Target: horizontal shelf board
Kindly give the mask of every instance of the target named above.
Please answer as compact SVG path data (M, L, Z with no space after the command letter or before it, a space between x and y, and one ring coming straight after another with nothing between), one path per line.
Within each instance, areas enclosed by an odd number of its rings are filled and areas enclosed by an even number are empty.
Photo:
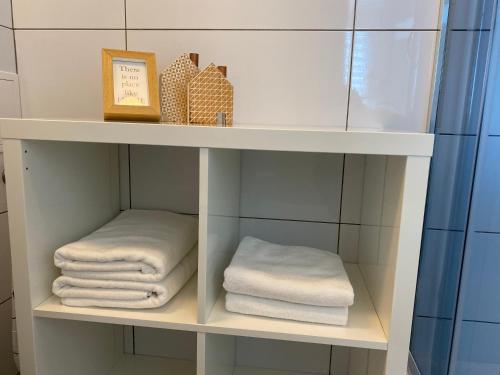
M192 361L159 357L154 357L139 355L124 355L114 367L108 375L141 375L145 374L152 375L174 374L179 375L196 375L196 363Z
M139 326L157 328L174 329L192 331L197 331L197 274L190 279L186 286L167 304L157 309L142 309L138 310L130 309L118 309L86 307L71 307L62 305L59 297L53 296L49 297L46 301L34 309L34 316L39 317L72 320Z
M135 355L125 354L119 361L112 370L109 375L141 375L145 374L152 375L162 375L166 374L185 375L196 375L196 363L193 361L141 355ZM315 375L311 373L296 372L262 368L241 366L234 367L233 375Z
M317 374L301 372L297 372L281 370L270 369L251 367L247 367L239 366L234 368L233 375L317 375Z
M78 121L27 119L0 119L2 137L8 139L66 141L133 144L219 148L257 150L360 154L396 155L405 156L432 156L434 138L433 134L330 130L306 125L302 128L279 128L275 125L267 127L260 125L236 125L232 128L222 128L203 126L185 126L149 123Z
M62 305L58 297L53 296L34 309L34 316L45 318L62 319L103 323L130 325L146 327L192 331L221 334L284 340L345 346L383 350L387 350L387 340L364 283L358 266L353 264L346 264L346 268L355 291L355 305L350 308L348 326L323 325L231 313L225 310L224 303L225 294L221 293L207 324L198 324L196 316L197 306L197 299L196 277L195 275L176 297L163 307L156 309L135 310L129 309L91 308L70 307Z
M345 264L346 268L355 292L355 303L349 310L349 318L348 325L344 327L331 325L305 323L286 320L230 313L224 308L225 293L222 292L212 311L207 326L207 330L215 333L254 337L335 345L383 350L387 350L387 339L362 278L359 268L354 264Z

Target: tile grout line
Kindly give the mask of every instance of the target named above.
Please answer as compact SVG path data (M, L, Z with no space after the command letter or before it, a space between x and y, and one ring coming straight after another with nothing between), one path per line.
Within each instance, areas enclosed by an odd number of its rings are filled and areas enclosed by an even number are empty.
M11 10L10 8L11 18L11 24L13 31L15 28L14 22L13 11L13 0L10 0Z
M357 6L357 0L354 1L353 24L352 25L351 50L349 68L348 91L347 104L346 117L345 130L348 131L350 102L351 93L352 73L353 62L356 20ZM340 252L340 242L342 222L342 216L343 196L345 177L345 171L346 155L343 153L341 187L339 206L339 216L338 221L339 221L337 233L337 254L341 253ZM333 348L333 344L330 347L330 361L328 370L330 375L334 375L332 370Z
M368 28L323 28L325 29L320 28L316 29L310 28L309 29L305 28L128 28L128 30L139 31L278 31L309 32L350 32L354 31L367 32L438 32L442 30L438 29L422 29L388 28L384 29Z
M458 229L453 229L439 228L429 227L425 227L424 230L427 231L427 230L434 231L444 231L451 232L464 233L465 231L466 230Z
M458 134L452 133L440 132L436 132L435 135L438 136L452 136L469 137L474 137L478 135L476 134L472 134L462 133L464 134L456 133Z
M267 32L265 31L288 32L352 32L356 31L361 32L435 32L442 31L439 29L379 29L352 29L354 28L346 29L338 28L326 29L312 29L290 28L262 28L258 29L246 28L126 28L80 28L70 27L66 28L62 27L43 27L39 28L35 27L21 27L12 29L23 31L118 31L122 30L135 31L260 31Z
M328 373L330 375L335 375L332 372L332 365L333 349L333 345L331 345L330 348L329 364Z
M500 325L500 322L498 321L487 321L479 320L467 319L463 319L460 321L470 323L487 324Z
M499 235L500 233L500 232L493 231L479 230L473 230L473 232L480 234L490 234Z
M131 179L131 146L129 143L127 148L128 176L129 200L129 209L132 209L132 202ZM124 2L124 22L125 30L124 28L125 44L125 50L129 51L128 50L128 31L127 26L128 28L127 21L127 0L123 0ZM135 326L132 326L132 354L136 356L136 343L135 330Z
M335 221L307 220L309 219L299 219L277 218L266 217L244 216L236 216L218 215L214 216L233 217L238 217L241 219L259 220L278 221L284 221L295 222L308 223L323 224L340 225L340 224L355 226L359 226L362 224L358 223L344 222L341 223L341 220ZM377 225L364 225L367 226L379 226Z
M128 39L127 22L127 6L126 1L128 0L123 0L124 2L124 22L125 30L124 28L125 38L125 50L128 50Z
M13 39L14 48L14 52L15 64L16 74L18 74L18 62L17 45L15 29L12 29ZM19 77L18 79L18 87L19 85ZM20 93L20 90L19 91ZM20 101L20 98L19 99Z
M353 60L355 28L356 24L357 0L355 0L354 3L353 26L351 41L351 50L349 70L348 89L347 107L346 118L345 130L348 131L349 114L350 98L351 94L352 72ZM338 224L337 237L337 255L340 251L340 243L342 220L343 192L344 188L345 176L345 170L346 156L344 153L343 155L341 179L341 190L340 195Z
M436 316L427 315L415 314L415 317L426 319L432 319L443 320L452 321L453 319L451 318Z
M348 90L347 106L346 121L345 130L348 131L349 119L349 115L351 96L352 75L354 55L354 49L355 37L356 29L355 31L356 22L357 4L357 0L355 0L354 5L353 25L351 42L350 61L349 69Z
M0 301L0 306L1 306L10 300L12 300L12 295L9 296L9 297L4 300Z
M449 29L448 31L454 32L452 31L463 32L487 32L491 31L491 28L469 28L471 29L465 28L458 28L454 29Z
M337 241L337 254L339 254L340 250L340 238L341 234L342 216L342 206L344 186L344 179L345 169L346 155L344 154L343 153L342 170L341 177L342 175L341 184L341 188L339 202L339 216L338 220Z

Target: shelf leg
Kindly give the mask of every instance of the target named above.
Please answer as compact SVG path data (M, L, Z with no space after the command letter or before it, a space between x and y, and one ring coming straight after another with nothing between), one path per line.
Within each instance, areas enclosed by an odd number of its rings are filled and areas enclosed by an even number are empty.
M407 371L408 356L418 268L427 186L430 161L429 157L408 156L406 160L403 190L398 252L395 271L394 289L390 325L390 330L388 334L388 347L385 370L385 375L405 375Z
M16 294L16 312L18 343L19 349L22 354L21 358L21 374L26 375L36 375L34 343L34 328L31 301L31 294L28 267L26 224L25 179L25 167L23 157L23 142L19 140L3 139L5 166L6 166L7 194L9 201L9 226L14 287Z

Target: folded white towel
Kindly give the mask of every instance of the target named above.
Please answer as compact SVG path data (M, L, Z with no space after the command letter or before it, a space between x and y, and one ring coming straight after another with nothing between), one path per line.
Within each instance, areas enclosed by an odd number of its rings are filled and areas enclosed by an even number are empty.
M348 307L330 307L306 305L244 295L228 293L226 295L226 308L228 311L250 315L256 315L283 319L337 325L346 325L348 320Z
M341 258L337 254L312 248L297 246L285 246L274 244L251 237L245 237L241 242L229 266L224 273L225 278L223 286L228 292L309 305L336 307L344 307L354 304L354 294L352 286L344 269Z
M62 269L64 275L72 277L91 279L141 281L150 282L162 280L197 243L197 218L165 211L127 210L99 229L78 241L63 246L56 251L54 257L55 265Z
M178 293L196 271L198 254L197 246L195 246L183 260L162 280L158 282L144 282L109 280L95 280L75 278L67 276L61 276L54 281L52 289L53 293L61 298L62 304L70 306L89 307L87 306L125 308L135 308L139 309L150 308L155 308L163 305Z

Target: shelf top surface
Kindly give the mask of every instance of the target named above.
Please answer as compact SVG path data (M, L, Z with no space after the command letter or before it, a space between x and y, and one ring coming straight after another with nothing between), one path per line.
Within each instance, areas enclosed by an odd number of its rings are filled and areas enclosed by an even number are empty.
M257 125L237 125L231 128L224 128L205 126L192 126L151 123L80 121L28 119L0 119L2 138L7 139L61 141L88 142L128 144L218 148L234 149L333 153L414 156L432 157L434 137L432 134L360 131L348 131L313 127L297 128Z

